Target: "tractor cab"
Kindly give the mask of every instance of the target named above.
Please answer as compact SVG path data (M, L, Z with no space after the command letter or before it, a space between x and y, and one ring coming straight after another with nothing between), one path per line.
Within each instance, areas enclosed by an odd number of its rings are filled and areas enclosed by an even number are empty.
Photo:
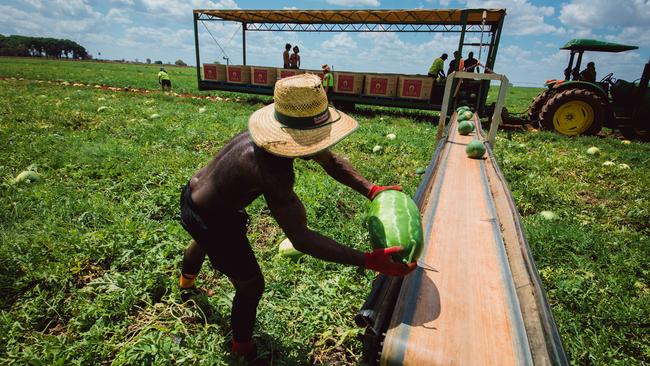
M559 49L570 50L568 66L564 70L564 79L553 79L545 82L546 89L534 99L529 108L528 115L530 121L536 123L543 129L554 130L562 134L570 136L598 133L603 126L620 129L626 135L647 138L650 127L642 117L649 108L648 80L650 76L650 62L646 64L641 77L636 83L613 78L613 73L608 73L597 82L595 70L591 64L581 73L582 58L585 51L617 53L637 49L637 46L627 45L588 39L573 39Z
M610 83L613 83L612 79L613 73L609 73L598 81L595 80L595 72L593 80L581 73L581 67L583 55L585 51L600 52L610 52L615 53L638 49L638 46L633 46L589 39L573 39L559 49L570 51L570 55L568 65L564 70L564 79L555 79L549 80L544 84L549 88L557 88L569 82L586 82L598 87L606 94L608 94Z

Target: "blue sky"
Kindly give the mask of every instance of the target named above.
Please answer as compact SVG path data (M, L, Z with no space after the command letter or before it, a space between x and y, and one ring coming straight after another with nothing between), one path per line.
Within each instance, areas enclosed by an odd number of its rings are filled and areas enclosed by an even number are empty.
M548 79L560 77L568 59L568 52L557 49L571 38L581 37L601 39L637 45L640 49L619 54L595 53L586 54L586 61L595 61L599 78L612 71L616 77L632 81L640 77L644 65L650 58L650 0L567 0L562 2L522 0L318 0L293 1L193 0L177 1L163 0L0 0L0 35L18 34L72 39L84 46L97 58L139 60L147 59L169 61L181 59L190 64L195 64L192 13L192 9L216 8L221 9L316 9L507 8L507 15L494 71L505 73L515 85L538 86ZM458 43L456 34L337 33L249 32L247 36L247 64L279 66L284 43L298 44L301 49L303 67L317 69L323 63L333 64L335 70L365 71L399 73L425 73L433 59L443 52L451 53ZM237 23L217 24L208 21L207 26L223 47L233 63L241 63L241 32ZM201 25L201 61L223 60L224 55Z

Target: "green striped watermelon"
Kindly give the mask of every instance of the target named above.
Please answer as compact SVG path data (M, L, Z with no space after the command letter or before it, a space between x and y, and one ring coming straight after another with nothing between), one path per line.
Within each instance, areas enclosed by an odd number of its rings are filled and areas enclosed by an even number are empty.
M379 193L375 199L371 203L368 221L368 226L372 245L376 249L397 246L402 246L405 250L394 259L407 263L413 262L418 259L422 251L423 243L423 236L419 210L413 200L407 195L400 191L388 190Z

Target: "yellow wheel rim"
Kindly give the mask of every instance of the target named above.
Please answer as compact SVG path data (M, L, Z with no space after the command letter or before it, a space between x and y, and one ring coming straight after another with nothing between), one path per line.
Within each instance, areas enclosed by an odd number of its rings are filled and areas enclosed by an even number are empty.
M584 133L592 124L594 120L594 110L589 104L583 101L576 100L565 103L558 108L553 117L553 123L555 130L564 135L578 135Z

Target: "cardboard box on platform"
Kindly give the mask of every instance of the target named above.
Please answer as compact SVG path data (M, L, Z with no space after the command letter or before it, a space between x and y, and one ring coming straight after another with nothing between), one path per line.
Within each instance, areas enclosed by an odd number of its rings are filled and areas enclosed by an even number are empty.
M414 76L404 75L398 77L398 88L397 95L399 98L410 99L426 100L430 98L433 82L433 78L421 76Z
M224 82L226 79L226 66L219 64L203 64L203 80L215 81Z
M235 65L231 65L226 67L227 73L227 77L226 81L230 83L243 84L250 84L250 79L251 75L249 66Z
M263 67L251 66L251 84L255 85L264 86L272 86L276 83L277 77L276 68Z
M334 72L334 92L338 93L349 94L360 94L362 90L363 86L364 74L341 72Z
M277 79L281 79L283 78L292 76L305 73L305 70L301 69L277 69Z
M395 75L367 74L365 74L365 81L364 90L363 94L370 96L389 97L393 97L396 95L397 87L397 81L398 77Z

